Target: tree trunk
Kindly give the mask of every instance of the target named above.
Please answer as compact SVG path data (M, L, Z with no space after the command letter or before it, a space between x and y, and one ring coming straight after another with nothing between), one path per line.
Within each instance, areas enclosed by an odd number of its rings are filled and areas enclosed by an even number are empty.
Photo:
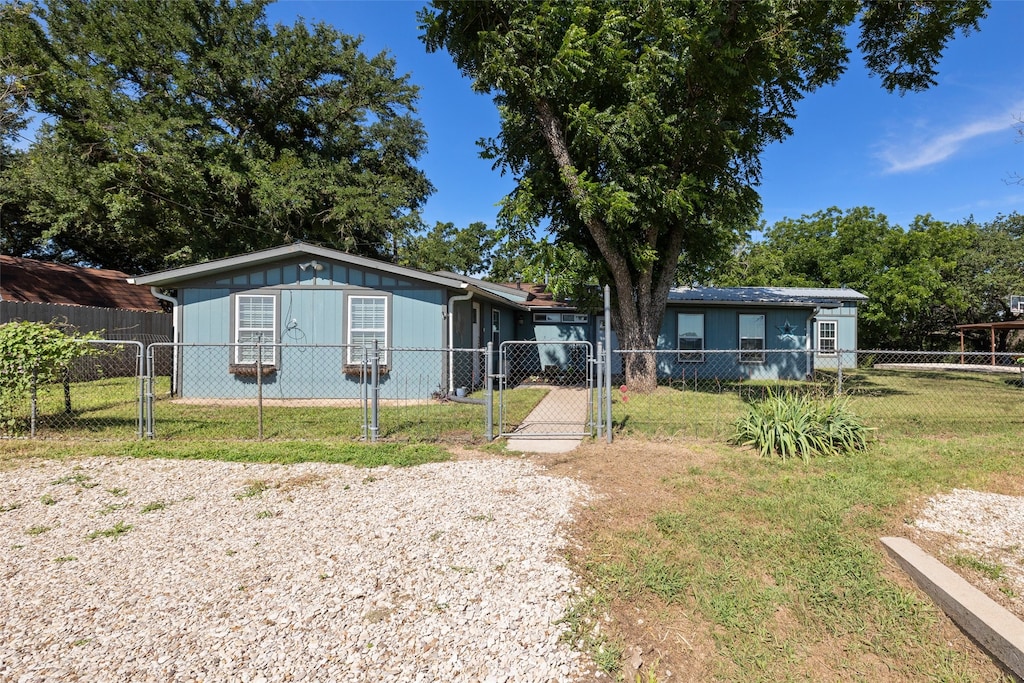
M683 232L679 228L668 230L666 236L655 226L644 226L647 245L659 255L658 260L639 268L631 263L629 255L619 251L614 244L607 226L600 217L592 215L583 219L612 276L619 327L616 331L621 349L633 352L625 354L624 361L627 385L631 390L646 393L657 388L657 365L656 344L667 302L668 292L674 282L676 268L683 246ZM587 205L588 194L573 163L561 121L548 101L539 98L536 103L540 129L558 166L562 180L577 208Z

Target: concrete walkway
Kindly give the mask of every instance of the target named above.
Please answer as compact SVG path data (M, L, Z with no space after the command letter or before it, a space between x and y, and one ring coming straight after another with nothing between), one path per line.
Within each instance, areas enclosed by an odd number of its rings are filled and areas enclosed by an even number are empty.
M560 453L572 451L580 444L583 434L588 432L588 391L584 388L552 387L549 392L530 413L507 441L507 448L515 451L539 453Z

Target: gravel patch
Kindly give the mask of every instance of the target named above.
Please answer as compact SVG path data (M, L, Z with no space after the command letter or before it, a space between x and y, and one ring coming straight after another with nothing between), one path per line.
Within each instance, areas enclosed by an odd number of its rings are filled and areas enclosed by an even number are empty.
M977 580L984 585L978 586L1020 617L1024 619L1024 497L981 492L955 488L951 493L936 496L930 499L913 524L914 528L944 549L942 561L959 572L965 565L979 573ZM972 559L984 564L989 571L979 571L980 564L970 567Z
M313 463L285 466L188 461L99 458L68 462L42 461L0 473L0 681L573 681L585 677L591 668L585 657L559 641L564 628L557 623L577 585L558 552L565 542L560 530L589 492L578 481L546 476L530 463L495 459L430 464L408 469L364 469Z

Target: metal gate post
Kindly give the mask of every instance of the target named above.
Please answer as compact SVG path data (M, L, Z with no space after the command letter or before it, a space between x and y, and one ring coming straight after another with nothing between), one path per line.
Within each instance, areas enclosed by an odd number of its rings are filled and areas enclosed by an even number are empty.
M611 313L611 304L610 287L605 284L604 291L604 317L606 350L605 377L606 393L605 398L606 440L608 444L612 443L612 401L611 397L612 377L612 368Z
M590 406L591 414L596 417L597 429L597 439L601 441L601 396L602 398L601 387L603 383L601 380L601 375L604 371L604 367L601 363L601 342L597 342L597 354L594 358L594 372L597 385L597 401L592 401Z
M361 360L360 371L360 394L362 409L362 414L361 437L363 441L367 441L369 437L369 395L367 382L369 377L368 360L364 350Z
M147 368L145 401L146 403L146 437L150 439L154 439L154 425L155 421L154 416L154 390L155 358L154 345L150 344L146 350L146 358ZM180 353L178 347L172 347L175 354ZM172 384L176 381L172 377Z
M485 370L484 374L486 385L485 395L486 407L486 439L488 442L493 441L494 437L493 410L493 376L492 372L493 348L493 342L489 341L486 346L485 353Z
M138 414L137 437L141 440L144 436L144 429L146 410L144 395L145 385L145 349L140 341L137 347L138 357L137 367L138 383Z
M379 340L374 339L371 354L371 417L370 434L371 442L376 442L378 437L379 429L379 353L378 344Z
M262 441L264 437L263 402L263 383L262 344L257 341L256 348L257 408L258 432L258 440Z

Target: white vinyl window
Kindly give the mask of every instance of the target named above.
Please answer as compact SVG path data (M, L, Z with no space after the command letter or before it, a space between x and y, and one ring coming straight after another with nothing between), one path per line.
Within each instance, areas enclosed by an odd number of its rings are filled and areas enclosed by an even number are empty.
M365 349L371 348L375 340L380 351L379 364L387 365L386 347L388 328L388 300L386 296L376 296L361 295L348 297L348 364L362 364Z
M257 360L255 343L265 344L261 350L261 362L266 365L273 365L275 360L275 342L277 338L276 319L276 297L272 295L240 295L235 296L235 343L241 345L235 347L235 364L255 364Z
M692 363L697 362L704 362L704 313L679 313L678 318L678 362Z
M761 314L739 314L739 363L765 363L765 316Z
M818 354L831 356L836 354L837 348L837 321L833 320L821 320L817 322L818 336Z

